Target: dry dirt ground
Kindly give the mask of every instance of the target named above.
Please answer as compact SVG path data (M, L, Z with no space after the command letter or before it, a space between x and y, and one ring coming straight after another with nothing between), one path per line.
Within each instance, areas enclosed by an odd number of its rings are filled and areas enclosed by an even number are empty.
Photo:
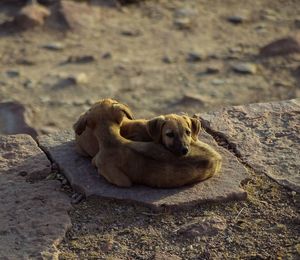
M164 1L149 1L120 8L104 6L103 1L91 1L92 14L79 31L67 33L52 27L39 28L23 32L0 31L0 101L15 100L22 102L30 112L30 122L39 132L50 132L56 129L69 128L76 119L91 103L100 98L113 97L131 106L137 117L150 117L161 113L180 112L197 113L216 109L221 106L289 99L300 96L300 84L293 74L300 61L299 55L263 59L258 56L259 48L278 38L299 33L299 22L300 6L299 1L286 0L226 1L216 0ZM62 259L152 259L156 253L166 253L180 256L184 259L298 259L300 250L299 231L299 195L282 188L265 177L258 177L252 172L252 178L244 187L249 193L248 201L221 205L202 205L189 210L154 212L139 205L127 205L117 202L90 199L75 206L71 214L73 226L60 246ZM210 218L217 215L227 228L212 236L198 235L193 237L190 233L175 232L183 225L201 217ZM7 5L0 2L0 22L8 21L20 6L16 4ZM257 70L251 74L242 74L233 71L232 66L240 62L251 63ZM189 20L190 29L179 29L176 23L180 15ZM234 24L226 20L231 15L242 16L242 23ZM87 55L93 57L87 62L76 62L76 58ZM56 45L56 50L45 48L49 44ZM68 78L79 77L75 82Z

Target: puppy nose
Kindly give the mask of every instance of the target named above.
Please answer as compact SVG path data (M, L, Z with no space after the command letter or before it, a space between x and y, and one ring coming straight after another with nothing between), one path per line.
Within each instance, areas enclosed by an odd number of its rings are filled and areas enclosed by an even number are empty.
M181 151L182 155L186 155L188 153L189 149L187 147L183 147Z

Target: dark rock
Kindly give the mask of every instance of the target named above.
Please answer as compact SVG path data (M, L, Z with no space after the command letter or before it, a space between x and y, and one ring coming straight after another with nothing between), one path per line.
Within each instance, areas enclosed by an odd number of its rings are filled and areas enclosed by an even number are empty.
M91 55L84 55L80 56L71 56L67 59L66 63L82 63L80 64L90 63L95 61L95 57Z
M191 52L187 54L187 56L186 61L189 62L198 62L203 60L203 55L199 53L195 52Z
M263 103L225 108L219 111L209 113L200 115L204 127L209 129L219 136L226 139L241 159L258 173L264 173L280 184L300 193L300 178L299 174L300 164L299 156L300 146L300 130L299 126L300 118L300 99L294 99L294 100L270 103Z
M127 201L132 201L139 202L158 209L162 207L179 207L190 206L201 203L226 201L246 198L246 192L240 188L240 183L248 177L247 171L230 152L218 146L208 134L204 133L200 136L200 140L210 144L223 156L223 165L220 174L210 179L198 184L175 189L155 189L137 185L130 188L119 188L108 183L103 177L98 174L96 170L91 164L91 160L83 157L76 153L75 149L74 136L73 131L64 131L49 135L39 137L39 144L49 155L53 161L57 163L64 174L75 191L85 195L87 197L95 195L105 198L112 198Z
M260 56L265 57L269 57L281 55L287 55L293 53L299 53L300 51L300 47L299 42L297 39L290 37L286 37L288 38L284 38L276 40L268 44L260 49Z
M123 36L136 37L141 35L141 31L137 29L125 29L121 31L121 33Z
M37 134L37 131L32 127L30 125L26 111L26 109L21 103L15 102L2 102L4 103L0 103L0 134L17 134L21 133L28 134L35 138L36 138Z
M245 22L246 18L244 16L238 15L233 15L228 17L227 16L227 21L229 21L231 23L235 24L239 24Z

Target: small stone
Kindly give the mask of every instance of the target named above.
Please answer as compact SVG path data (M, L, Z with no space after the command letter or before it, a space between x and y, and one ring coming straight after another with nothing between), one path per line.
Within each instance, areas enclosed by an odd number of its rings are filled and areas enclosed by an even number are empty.
M239 24L245 22L246 18L244 16L238 15L234 15L227 17L227 21L228 21L234 24Z
M201 53L195 52L191 52L187 54L187 56L186 61L189 62L198 62L203 60L203 55Z
M80 56L70 56L67 60L66 62L69 63L88 63L93 62L95 61L95 57L91 55L84 55Z
M179 234L182 234L190 238L195 238L201 236L214 236L221 232L225 230L227 226L226 221L222 218L217 216L213 216L213 217L198 218L192 221L191 220L188 224L184 224L175 231Z
M125 36L134 37L140 36L141 34L140 30L136 29L125 29L121 31L121 34Z
M210 82L214 85L222 85L226 82L224 80L218 79L214 79Z
M208 68L207 66L206 73L209 74L216 74L220 72L220 68L217 66L209 66Z
M257 68L255 64L251 63L239 63L232 65L233 70L236 72L243 74L255 74L257 70Z
M28 80L25 80L23 84L24 88L29 89L35 88L34 87L34 82L30 79L26 79Z
M55 51L59 51L64 49L64 45L62 43L58 42L52 42L54 43L49 43L45 45L41 46L46 49Z
M68 81L69 80L73 83L77 85L81 85L89 83L88 82L88 78L86 74L84 73L79 73L77 74L71 75L68 77Z
M297 192L296 194L296 191L293 191L291 192L292 196L296 196Z
M20 76L20 71L18 70L7 70L6 73L10 78L15 78Z
M274 41L268 44L261 48L259 54L263 57L269 57L283 55L287 55L293 53L299 53L300 51L300 45L298 40L292 37L288 37L286 38L282 38Z
M175 63L174 62L174 60L168 56L166 54L162 59L163 62L167 64Z
M102 55L102 59L111 59L112 58L112 54L109 52L107 52Z
M25 106L18 102L3 102L1 103L0 104L0 134L18 134L23 133L28 134L35 138L36 138L37 134L37 132L34 128L30 126L30 122L28 119L28 111Z
M189 8L182 8L175 10L174 17L178 18L187 17L195 17L199 14L198 13L195 9Z
M24 7L21 10L16 16L14 19L14 21L20 28L25 29L30 29L30 28L43 25L45 20L50 14L49 10L46 8L38 4L29 4Z
M191 19L187 17L183 17L181 18L177 18L174 20L174 24L178 29L183 30L189 30L193 27L193 23Z
M189 106L196 105L205 106L213 101L210 99L212 98L198 94L187 93L189 94L185 94L181 100L179 102L180 104Z

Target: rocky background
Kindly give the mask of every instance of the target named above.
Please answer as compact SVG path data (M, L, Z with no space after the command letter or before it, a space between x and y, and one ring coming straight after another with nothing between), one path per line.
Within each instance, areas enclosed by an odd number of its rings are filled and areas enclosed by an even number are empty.
M278 102L298 98L300 93L300 6L297 0L262 0L250 1L193 0L187 1L171 0L128 1L106 0L75 1L59 0L1 0L0 5L0 134L26 133L43 143L42 134L51 134L61 129L69 129L80 114L99 98L112 97L131 106L136 116L148 118L162 113L177 112L198 113L205 129L222 149L226 149L248 172L240 186L249 194L246 201L196 205L189 209L155 211L134 203L128 204L116 201L90 198L82 202L83 196L73 192L60 169L65 165L54 164L49 151L46 156L29 136L1 137L0 150L0 193L5 195L1 201L6 209L0 221L0 255L11 259L42 256L64 259L222 259L231 258L254 259L297 259L300 253L299 198L299 101ZM44 177L46 168L47 181L35 179L41 172L34 163L38 161ZM66 194L70 196L74 204L69 218L66 214L70 207ZM251 103L276 101L276 103L244 106ZM56 218L46 218L53 208ZM35 190L37 195L32 197L31 189ZM30 161L26 157L40 159Z

